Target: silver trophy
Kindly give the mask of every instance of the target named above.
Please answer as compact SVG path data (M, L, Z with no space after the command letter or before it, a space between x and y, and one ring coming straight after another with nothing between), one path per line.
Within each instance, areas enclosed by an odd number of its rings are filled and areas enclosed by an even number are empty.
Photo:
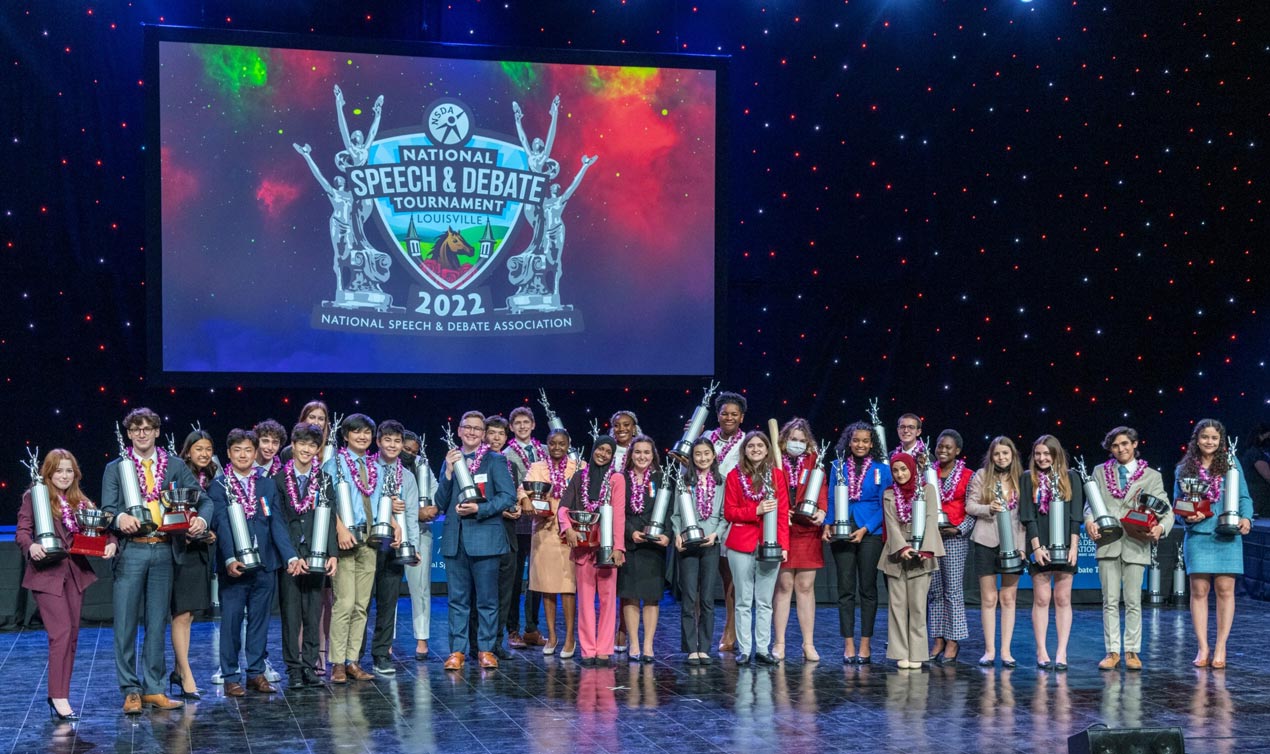
M1163 596L1161 588L1161 575L1160 566L1158 558L1158 542L1152 542L1150 549L1150 558L1148 572L1148 604L1155 606L1161 605L1163 601Z
M386 469L384 483L375 508L375 516L368 539L369 543L375 546L391 541L393 537L392 521L394 516L392 508L393 504L393 498L397 493L401 482L395 478L396 463Z
M719 387L719 383L713 380L705 390L702 401L694 410L688 425L678 443L669 451L669 455L674 457L691 468L691 449L694 443L701 435L709 415L710 400Z
M1177 553L1172 582L1171 598L1174 604L1179 605L1186 603L1186 571L1184 559L1184 552L1183 541L1179 541L1177 545Z
M539 401L543 408L548 421L549 429L553 431L558 430L568 433L562 421L555 412L551 409L545 389L540 388L540 397ZM575 461L575 464L582 464L582 457L580 451L571 446L569 452L569 457Z
M52 563L61 560L69 554L55 531L49 490L39 472L38 448L33 449L27 448L29 460L21 463L30 471L34 542L44 549L46 555L45 562Z
M472 473L468 468L466 460L462 457L452 467L453 482L458 486L459 491L457 504L462 505L468 503L484 503L486 499L479 489L474 480ZM447 425L443 436L449 450L459 449L454 439L451 426Z
M942 495L940 495L940 484L936 467L936 461L930 457L929 442L927 445L927 461L923 474L924 483L933 487L936 491L936 499L940 501L937 512L937 526L941 529L950 529L955 528L952 524L947 514L942 505ZM956 480L951 480L954 484Z
M326 562L333 553L327 552L330 534L331 507L319 474L313 474L310 480L310 484L318 484L310 531L310 554L306 561L307 572L311 574L323 574L326 570Z
M1083 489L1090 514L1099 530L1100 535L1098 543L1103 544L1114 542L1123 536L1124 530L1119 520L1110 515L1097 483L1088 473L1082 457L1077 457L1077 470L1083 482Z
M1068 501L1061 496L1057 476L1053 483L1054 496L1050 504L1049 515L1049 551L1051 563L1057 566L1066 566L1070 555L1069 538L1067 530L1067 523L1068 513L1067 509Z
M335 477L333 483L336 501L335 513L354 539L355 543L359 544L365 541L365 533L363 528L355 525L355 516L352 501L352 482L344 476L344 463L337 461L335 465Z
M704 542L705 534L699 523L697 507L694 499L693 488L689 486L682 470L676 479L676 505L682 523L682 527L679 533L681 543L685 548L698 546Z
M158 523L154 520L141 492L141 483L135 466L128 454L118 422L116 428L116 436L119 448L120 461L117 465L121 495L123 499L123 512L138 520L138 528L133 536L149 537L158 527Z
M913 549L920 552L924 543L926 531L927 503L923 487L919 485L912 505L911 532L910 544Z
M1174 511L1180 516L1189 518L1197 515L1212 516L1211 504L1207 498L1207 494L1210 490L1211 486L1210 482L1197 476L1182 476L1176 480L1183 496L1174 502Z
M849 499L849 490L847 476L847 465L843 455L840 451L837 455L838 473L833 491L834 509L834 520L830 527L830 542L846 541L853 534L853 527L850 520Z
M999 537L999 549L996 561L996 571L1005 574L1015 574L1020 573L1026 568L1023 553L1018 548L1014 540L1014 531L1012 518L1008 509L1004 509L994 515ZM1003 502L1003 496L998 494L997 499Z
M596 565L602 567L617 567L613 556L615 548L613 517L614 513L610 498L606 490L598 510L600 531L599 536L599 545L596 557Z
M420 446L420 452L417 458L414 471L419 494L419 508L429 507L434 504L433 493L437 485L426 454L426 438L421 432L419 436Z
M779 506L762 515L762 539L758 549L757 560L763 562L779 562L782 558L782 549L779 543L778 531L779 521ZM775 498L775 492L770 469L765 475L763 486L763 500Z
M256 540L249 527L245 510L234 494L229 475L234 473L231 468L220 480L225 490L228 503L227 510L236 560L242 564L244 572L255 571L263 566Z
M399 513L394 513L393 517L401 533L401 541L394 551L393 563L400 565L416 565L420 559L418 549L414 543L406 536L407 512L404 510ZM400 483L398 482L394 495L400 494Z
M1228 469L1224 475L1222 511L1219 515L1216 530L1217 535L1232 537L1240 534L1239 524L1240 482L1239 471L1235 453L1237 438L1230 438L1228 448Z
M81 531L73 535L70 553L104 558L109 539L105 534L110 522L110 518L101 508L91 507L82 507L74 514Z
M819 506L819 498L825 482L824 460L829 446L828 442L822 442L819 447L815 467L809 471L807 482L804 488L804 492L797 504L793 514L794 520L807 525L814 525L813 520ZM798 480L791 480L796 488Z
M323 447L321 459L323 466L335 458L338 450L337 445L337 441L338 433L342 419L341 415L335 414L328 428L326 442Z
M665 532L667 516L673 494L673 476L669 464L660 470L660 486L656 489L650 520L645 527L644 533L646 537L651 538L661 537Z
M885 457L889 455L887 445L885 430L880 418L878 398L874 398L870 400L869 409L870 422L874 431L877 435L879 442L882 455Z

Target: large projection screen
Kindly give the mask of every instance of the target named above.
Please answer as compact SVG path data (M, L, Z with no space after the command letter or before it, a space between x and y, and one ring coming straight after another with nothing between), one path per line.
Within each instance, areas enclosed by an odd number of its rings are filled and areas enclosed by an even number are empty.
M198 382L227 377L269 384L323 381L355 385L418 384L421 376L521 383L523 376L619 378L711 375L715 372L722 278L717 196L721 62L714 58L502 50L491 48L300 39L263 34L151 27L146 37L149 67L150 351L151 370L169 380Z

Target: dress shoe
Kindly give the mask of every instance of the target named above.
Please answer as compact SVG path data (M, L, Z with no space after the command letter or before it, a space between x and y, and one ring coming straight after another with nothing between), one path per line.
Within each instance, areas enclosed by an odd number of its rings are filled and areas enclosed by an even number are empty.
M458 671L463 669L465 662L465 655L461 652L455 652L448 656L444 663L444 669L448 671Z
M331 675L331 682L335 684L346 684L348 680L345 664L338 664L333 665Z
M223 690L226 697L244 697L246 694L244 687L239 682L225 682L223 685Z
M1215 669L1225 669L1227 666L1227 660L1216 660L1216 659L1211 662L1210 668Z
M178 709L184 706L184 702L172 699L161 693L159 694L142 695L141 700L143 705L147 707L163 710L171 710Z
M301 671L301 680L304 686L311 687L321 687L325 685L323 681L312 668L306 668Z
M272 666L267 658L265 661L265 669L263 674L267 681L271 683L275 683L281 680L281 676Z
M513 649L523 649L527 647L526 643L519 632L510 632L508 639L508 645Z
M46 698L50 711L51 717L63 722L71 722L78 721L80 718L73 710L65 714L58 712L54 703L53 698Z
M1143 665L1137 652L1126 652L1125 657L1125 665L1127 670L1136 671L1142 670Z
M871 656L867 655L860 655L856 657L856 665L867 665L871 664Z
M277 688L268 681L265 675L254 676L248 679L247 683L247 687L253 691L264 694L272 694L277 693Z
M704 666L708 666L713 664L714 660L710 655L704 653L698 658L699 665Z
M739 666L746 666L751 664L752 660L750 655L746 654L738 654L736 657L736 664Z
M720 642L718 649L722 653L732 652L736 650L736 646L735 642Z
M595 658L591 657L585 657L585 656L581 658L580 663L582 666L587 668L595 666L596 662Z
M568 659L573 657L576 651L576 642L574 647L569 649L562 649L559 653L559 657L563 659Z
M546 640L539 631L536 630L527 632L522 635L522 640L527 647L538 646L543 646L546 644Z
M1101 670L1110 670L1114 669L1119 665L1120 655L1115 652L1109 652L1098 664L1098 668Z
M758 664L774 666L780 663L779 659L770 653L757 653L755 656L755 660Z
M499 661L497 656L492 652L481 652L479 655L479 664L482 669L497 669L499 666Z
M500 643L495 645L493 652L500 660L508 660L512 659L512 653Z
M351 679L357 681L373 680L374 675L361 669L357 663L348 663L345 669L346 675Z
M394 663L388 658L381 658L374 661L373 666L373 670L375 674L385 676L393 676L397 673Z
M142 709L141 696L137 693L130 693L126 695L123 710L124 714L133 715L141 713Z

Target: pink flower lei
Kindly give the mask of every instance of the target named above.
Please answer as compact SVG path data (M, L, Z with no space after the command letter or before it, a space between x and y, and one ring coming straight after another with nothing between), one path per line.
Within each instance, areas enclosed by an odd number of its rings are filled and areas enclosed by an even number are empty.
M927 454L927 449L923 441L919 438L915 443L913 447L910 451L903 450L902 447L898 447L893 450L890 456L893 459L898 453L908 453L916 459Z
M738 474L745 497L754 502L762 502L767 496L772 485L771 472L767 472L764 478L764 486L756 493L753 489L752 481L748 476L738 470Z
M716 448L716 455L721 463L739 442L744 434L738 429L734 434L731 440L727 440L720 448L719 444L722 438L721 432L717 427L709 435L709 439Z
M940 485L939 491L941 503L946 503L951 501L966 467L963 460L956 459L952 468Z
M270 477L276 475L283 465L279 454L275 454L264 473L265 476Z
M522 447L518 440L513 439L507 445L512 449L522 461L524 468L528 469L531 463L528 453ZM534 438L530 438L529 444L533 447L538 458L545 460L549 460L548 455L541 442Z
M78 534L80 531L75 513L88 507L91 505L87 499L83 500L76 506L70 506L64 496L59 495L61 515L61 520L66 531L71 534Z
M1137 459L1137 467L1134 473L1129 476L1127 487L1121 488L1118 483L1118 475L1113 471L1113 467L1119 463L1112 459L1103 464L1105 482L1111 495L1118 500L1123 500L1127 496L1129 488L1140 479L1148 468L1146 461L1141 459Z
M912 521L913 511L913 503L919 490L915 484L914 489L914 494L912 498L906 497L898 484L893 483L891 487L895 499L897 516L901 522L907 524Z
M1003 504L1004 508L1008 511L1014 510L1018 507L1019 499L1018 489L1011 491L1008 497L1004 494L1004 489L1003 484L999 478L995 483L994 490L994 497Z
M145 474L142 462L137 456L133 448L128 447L126 451L128 456L134 465L140 484L143 488L143 499L146 504L158 501L162 493L165 474L168 464L168 453L161 448L155 447L156 459L156 464L153 471L154 487L148 491L144 490L145 482Z
M848 499L854 501L858 501L862 496L862 487L867 474L873 462L872 457L866 456L864 462L859 465L859 473L856 474L852 471L858 466L854 461L854 457L847 459L844 463L846 469L848 492Z
M311 468L309 473L310 479L307 491L302 500L298 490L298 483L294 460L289 460L283 468L286 486L293 509L299 515L314 509L318 489L320 485L320 469L316 456L311 463Z
M628 497L629 506L636 514L642 514L646 505L646 495L649 487L652 467L648 466L643 472L640 479L636 480L636 475L641 473L632 469L628 475L630 482L630 493Z
M257 502L255 496L255 484L257 478L255 474L250 474L247 478L246 488L238 480L236 474L232 468L225 472L225 477L228 481L229 492L231 497L230 502L237 502L243 507L248 519L254 518L257 508Z
M717 485L713 473L709 471L698 471L697 478L697 484L694 488L694 496L699 517L703 519L708 518L713 514L714 499L717 489Z
M478 447L473 458L467 460L467 465L468 471L472 474L476 474L482 462L485 455L489 450L489 445L486 443L481 443Z
M568 461L568 456L560 458L558 463L549 457L546 460L548 470L549 478L552 484L551 490L549 496L558 500L562 497L567 483L566 476Z
M789 486L792 488L797 486L801 477L803 469L809 458L810 454L805 452L795 460L788 455L784 456L784 467L789 470Z
M355 486L361 494L368 497L372 495L377 485L379 472L377 463L369 456L364 457L367 470L367 481L365 485L361 482L360 477L356 470L355 459L352 453L345 447L338 451L345 462Z
M1215 503L1222 500L1223 484L1224 480L1222 475L1218 474L1213 474L1201 465L1197 469L1197 475L1202 480L1208 482L1209 486L1204 496L1211 503Z
M602 504L607 503L610 497L612 469L611 465L607 468L600 492L600 500L592 501L589 495L589 473L592 468L589 464L583 467L580 485L580 497L586 511L593 512Z
M1043 514L1048 514L1050 505L1055 498L1055 493L1057 488L1056 475L1052 470L1048 473L1043 473L1039 474L1037 480L1036 501L1039 512Z

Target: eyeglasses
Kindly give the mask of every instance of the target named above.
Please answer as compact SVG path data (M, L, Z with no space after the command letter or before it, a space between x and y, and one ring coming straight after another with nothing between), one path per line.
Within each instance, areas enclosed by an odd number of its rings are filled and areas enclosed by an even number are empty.
M913 424L899 424L897 429L904 430L918 430L920 426Z
M468 425L460 425L459 430L461 431L484 432L486 428L482 426Z
M145 435L159 433L159 428L147 426L141 427L128 428L128 435Z

